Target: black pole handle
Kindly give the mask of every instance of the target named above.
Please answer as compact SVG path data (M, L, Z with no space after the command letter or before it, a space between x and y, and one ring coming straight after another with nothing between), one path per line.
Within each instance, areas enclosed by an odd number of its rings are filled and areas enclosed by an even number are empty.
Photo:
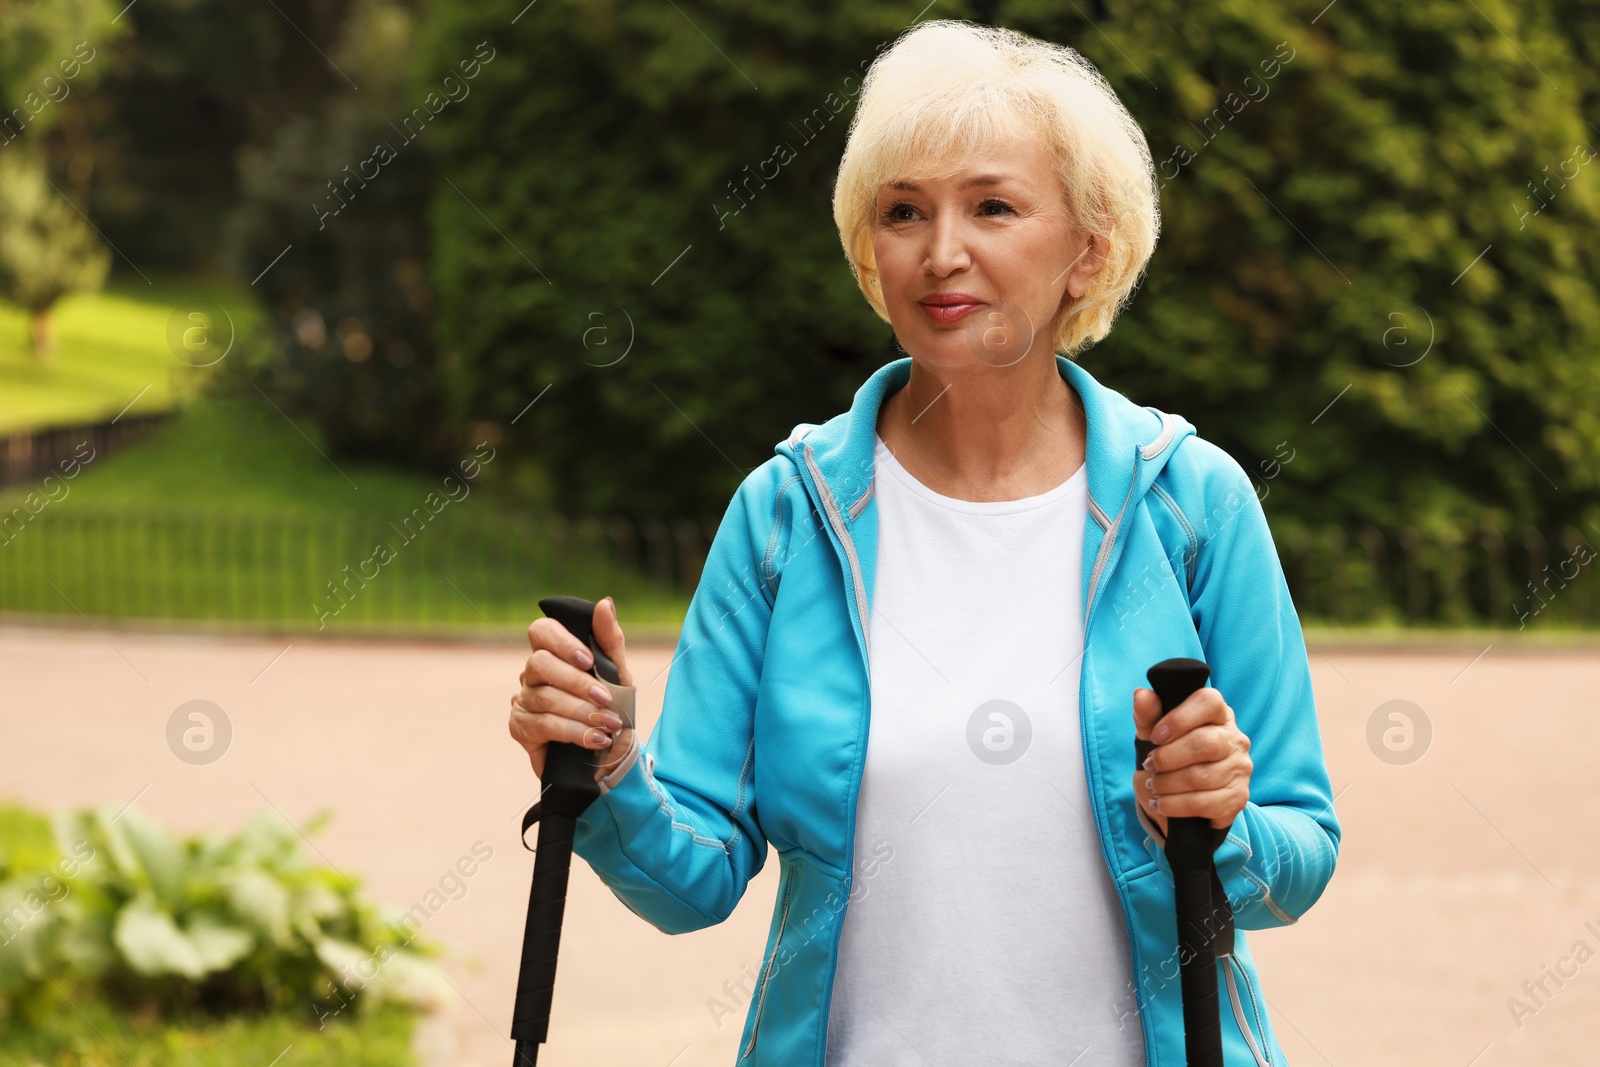
M1215 933L1218 925L1212 894L1214 876L1213 854L1215 835L1208 819L1168 817L1165 850L1174 878L1186 1059L1188 1067L1223 1067L1219 995L1215 962ZM1146 674L1150 685L1160 700L1162 716L1207 684L1210 668L1202 661L1186 658L1172 658L1153 665ZM1154 746L1150 741L1136 741L1136 756L1139 766Z
M574 744L551 742L547 747L545 767L542 778L541 803L543 812L569 816L575 820L600 793L594 776L603 755L601 751ZM560 623L588 648L594 658L594 666L587 673L615 684L621 684L617 667L599 647L594 637L592 621L596 605L589 601L569 596L553 596L539 600L539 607L548 616Z
M547 1040L575 825L579 816L600 794L595 775L603 751L567 743L551 742L547 746L540 801L539 832L511 1030L514 1046L514 1067L535 1067L539 1045ZM589 673L614 684L621 684L616 664L599 649L591 626L596 604L573 596L554 596L539 600L540 610L555 619L590 649L595 663Z

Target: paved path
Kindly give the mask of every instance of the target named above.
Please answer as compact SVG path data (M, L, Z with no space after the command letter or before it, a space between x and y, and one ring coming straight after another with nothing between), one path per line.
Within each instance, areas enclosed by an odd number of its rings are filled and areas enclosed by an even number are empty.
M1296 927L1254 935L1265 989L1289 1058L1298 1067L1569 1065L1594 1063L1594 1021L1600 1014L1600 902L1600 858L1593 843L1600 790L1592 759L1600 660L1594 652L1511 652L1496 648L1397 653L1331 650L1311 656L1325 740L1345 835L1339 870L1323 900ZM234 638L8 629L0 630L4 744L0 744L0 791L40 807L136 802L152 816L184 831L231 830L268 804L299 823L326 807L337 817L315 844L328 862L362 878L379 898L402 909L422 900L481 839L494 854L429 920L426 932L463 950L448 970L463 999L433 1029L441 1063L502 1067L531 857L517 846L517 820L536 783L505 729L505 707L523 656L514 646L378 643ZM674 939L628 913L583 863L574 868L552 1038L542 1063L731 1067L746 1005L720 1019L708 1004L760 965L778 867L773 855L727 923ZM226 710L235 732L227 756L206 767L179 762L164 739L172 710L189 699L211 700ZM1411 766L1387 765L1367 747L1367 721L1379 704L1401 698L1422 706L1433 725L1431 748ZM633 650L647 729L658 712L671 649L660 645Z

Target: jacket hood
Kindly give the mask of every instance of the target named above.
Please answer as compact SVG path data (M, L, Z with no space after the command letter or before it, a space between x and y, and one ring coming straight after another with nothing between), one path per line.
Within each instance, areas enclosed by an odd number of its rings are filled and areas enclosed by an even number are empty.
M1100 383L1080 364L1057 353L1057 370L1081 398L1086 422L1086 459L1090 514L1094 521L1086 525L1084 541L1084 619L1093 605L1095 589L1113 562L1124 515L1146 492L1184 439L1197 432L1185 417L1136 404L1122 393ZM876 423L883 400L908 382L913 359L904 356L877 369L856 391L850 409L821 424L800 423L774 450L797 464L816 505L830 520L839 539L849 532L845 551L859 557L869 605L877 539L876 510L872 505Z

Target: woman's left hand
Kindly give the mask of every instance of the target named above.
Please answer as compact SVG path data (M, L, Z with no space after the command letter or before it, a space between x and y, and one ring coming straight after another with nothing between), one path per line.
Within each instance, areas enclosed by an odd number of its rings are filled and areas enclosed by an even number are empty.
M1158 696L1150 688L1135 688L1133 702L1136 737L1156 743L1145 767L1134 769L1134 788L1137 801L1165 836L1168 817L1202 817L1215 829L1227 828L1248 803L1251 772L1250 739L1238 729L1233 711L1218 690L1210 686L1200 688L1163 717Z

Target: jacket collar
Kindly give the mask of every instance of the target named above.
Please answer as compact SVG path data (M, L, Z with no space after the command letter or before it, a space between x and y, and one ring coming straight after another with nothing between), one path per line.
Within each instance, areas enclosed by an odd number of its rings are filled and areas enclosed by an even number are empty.
M1183 439L1195 433L1195 427L1183 417L1136 404L1120 392L1100 383L1081 364L1057 353L1057 370L1082 399L1086 425L1086 461L1091 518L1085 529L1084 611L1092 605L1091 595L1115 545L1102 545L1108 532L1116 543L1123 515L1149 487ZM883 401L908 382L913 359L904 356L880 367L857 390L850 408L820 425L801 423L774 450L792 459L802 471L819 471L826 490L813 484L811 476L804 479L819 510L836 510L848 534L870 598L876 546L876 509L871 506L877 418Z

